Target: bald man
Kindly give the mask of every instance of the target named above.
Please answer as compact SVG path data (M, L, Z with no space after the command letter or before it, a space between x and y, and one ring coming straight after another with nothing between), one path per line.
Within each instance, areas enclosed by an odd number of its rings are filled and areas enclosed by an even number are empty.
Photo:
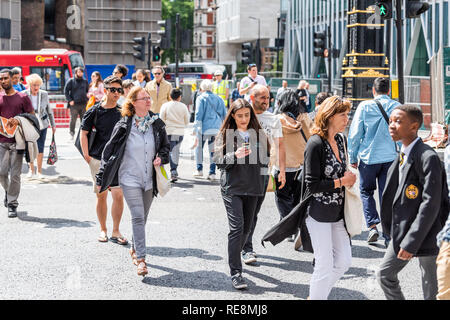
M279 189L283 188L286 182L285 171L285 165L286 159L281 122L277 116L267 111L270 105L270 96L269 91L265 85L256 84L250 91L249 93L252 105L261 126L267 136L272 147L276 155L277 163L272 163L273 171L278 172L275 175L279 184ZM257 221L257 215L264 200L265 196L259 198L255 214L254 221L247 240L243 248L242 257L244 263L249 264L255 263L257 261L256 254L253 250L252 237ZM269 177L267 174L265 181L265 191L267 188Z

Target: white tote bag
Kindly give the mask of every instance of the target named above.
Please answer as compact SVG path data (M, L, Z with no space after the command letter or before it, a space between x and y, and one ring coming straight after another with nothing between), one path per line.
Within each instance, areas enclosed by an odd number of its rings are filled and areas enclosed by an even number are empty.
M344 216L347 231L351 237L361 234L362 230L363 220L363 208L362 201L360 197L359 183L359 171L351 166L349 162L349 158L345 142L344 143L345 153L347 168L347 170L351 172L356 175L356 180L354 184L350 187L346 186L345 189ZM344 140L345 136L341 135Z
M165 196L170 189L171 185L166 172L164 168L164 166L155 166L158 194L162 196L162 197Z

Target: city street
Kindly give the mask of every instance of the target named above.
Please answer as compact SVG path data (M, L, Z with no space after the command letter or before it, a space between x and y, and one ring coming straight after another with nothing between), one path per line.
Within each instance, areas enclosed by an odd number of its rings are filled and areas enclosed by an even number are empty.
M267 243L265 249L260 243L261 236L279 220L273 193L267 195L258 219L253 245L258 255L258 263L254 266L244 265L244 275L250 286L246 291L236 291L231 284L227 259L227 244L228 222L218 183L191 177L196 165L193 158L191 129L186 129L179 170L180 179L163 199L159 197L153 202L146 228L148 276L144 279L136 275L136 268L131 261L128 248L111 242L101 243L97 241L99 230L95 210L95 201L89 169L69 138L68 129L57 128L56 139L59 159L55 166L44 165L43 173L48 177L43 181L27 180L25 163L22 172L22 190L19 198L18 219L7 218L7 209L3 207L0 217L0 232L5 240L2 246L0 264L0 299L119 299L182 300L186 299L221 300L259 299L290 300L307 299L312 268L313 255L309 253L294 251L292 242L285 241L276 246ZM375 278L375 272L385 252L382 239L372 246L366 244L367 231L352 240L353 265L331 292L330 300L385 300L384 296ZM406 300L422 300L420 271L417 259L413 259L399 276ZM132 235L129 209L125 206L121 227L121 233L130 240ZM44 159L45 163L51 136L49 130ZM108 213L108 237L112 228L111 217Z

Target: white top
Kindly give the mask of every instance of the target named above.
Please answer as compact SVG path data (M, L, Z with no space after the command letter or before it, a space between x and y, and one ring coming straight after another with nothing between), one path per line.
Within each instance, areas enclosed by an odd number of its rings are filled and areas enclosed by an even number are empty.
M254 78L252 78L248 75L242 79L240 83L240 87L241 89L245 89L246 88L252 84L252 82L256 82L258 84L265 86L267 86L267 83L264 77L265 76L258 75ZM248 101L249 101L250 97L249 93L248 93L243 97Z
M403 145L402 144L400 153L404 153L403 159L403 164L399 166L399 181L403 180L402 179L402 175L403 171L402 170L407 161L412 149L417 142L420 138L421 137L417 137L415 140L406 147Z
M270 143L272 144L274 143L274 139L283 137L282 126L279 116L273 114L267 111L266 111L261 114L256 114L257 118L261 126L268 138Z
M166 126L166 131L168 135L176 135L183 136L185 128L189 125L190 115L187 107L184 103L176 101L171 101L164 103L161 107L160 114L160 118L165 122Z
M36 114L39 110L38 109L38 95L30 95L31 100L32 104L33 107L36 112Z

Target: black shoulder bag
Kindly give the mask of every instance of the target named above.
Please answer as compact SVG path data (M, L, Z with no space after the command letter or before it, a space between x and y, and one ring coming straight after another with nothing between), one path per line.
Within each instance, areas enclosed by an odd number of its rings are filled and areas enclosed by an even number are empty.
M88 140L88 151L90 151L95 139L96 131L97 113L97 108L99 107L95 107L96 109L92 111L95 112L94 118L93 125L87 136ZM80 139L81 127L81 123L79 128L77 136L74 144L82 156L84 157L83 152L81 146Z

